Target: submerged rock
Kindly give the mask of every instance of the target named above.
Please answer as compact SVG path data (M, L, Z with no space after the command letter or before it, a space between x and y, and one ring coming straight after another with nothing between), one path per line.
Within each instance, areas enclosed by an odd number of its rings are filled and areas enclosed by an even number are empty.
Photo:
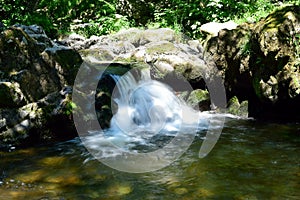
M70 96L72 89L67 85L72 85L78 69L82 61L81 57L77 52L70 48L56 43L49 39L41 27L35 25L31 26L17 25L9 28L3 31L0 36L0 117L1 121L0 136L0 148L12 145L25 145L43 142L53 141L59 138L70 138L68 134L73 135L68 129L71 127L70 113L66 111L68 109L67 105L71 102Z

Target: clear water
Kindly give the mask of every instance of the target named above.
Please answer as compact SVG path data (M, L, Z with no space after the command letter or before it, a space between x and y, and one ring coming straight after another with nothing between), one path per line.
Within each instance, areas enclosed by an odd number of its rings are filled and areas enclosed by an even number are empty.
M186 153L169 166L158 171L148 173L134 174L117 171L108 167L93 159L78 139L50 146L25 149L16 149L9 152L0 152L0 199L24 199L28 200L35 199L60 199L70 199L74 200L91 199L103 200L126 199L130 200L141 199L166 200L173 199L235 199L240 200L271 199L300 199L300 124L287 124L261 123L251 120L227 119L221 136L217 144L207 157L199 159L198 155L204 132L198 133L193 143Z

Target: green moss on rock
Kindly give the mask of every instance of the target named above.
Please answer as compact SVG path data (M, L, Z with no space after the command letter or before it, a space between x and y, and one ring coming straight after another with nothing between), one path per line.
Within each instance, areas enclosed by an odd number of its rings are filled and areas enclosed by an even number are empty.
M191 106L195 108L196 107L197 109L197 107L201 110L208 110L209 108L210 103L210 99L209 92L207 90L197 89L192 91L187 100L187 103Z
M228 108L228 113L238 116L243 117L248 117L248 101L244 101L240 103L237 97L235 96L233 97L229 100L227 108Z
M178 52L179 51L175 46L173 43L166 41L160 41L162 42L157 42L151 43L148 45L146 45L147 49L146 48L146 53L151 54L149 55L158 54L162 54Z

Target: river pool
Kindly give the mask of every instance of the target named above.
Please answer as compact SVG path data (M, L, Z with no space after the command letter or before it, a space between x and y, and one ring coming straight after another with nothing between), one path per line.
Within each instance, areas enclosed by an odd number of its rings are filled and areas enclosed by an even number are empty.
M0 200L19 199L33 200L37 199L72 200L92 199L103 200L107 199L114 200L121 199L128 200L143 199L159 200L178 199L187 200L210 199L228 199L245 200L268 199L276 200L287 199L300 199L300 124L294 123L264 123L253 120L233 119L227 118L220 140L208 156L202 159L198 158L199 149L203 140L201 139L204 133L198 133L192 145L180 158L167 167L153 172L135 174L117 171L106 166L95 160L83 146L78 138L73 140L49 146L38 147L23 149L11 149L11 152L0 152Z

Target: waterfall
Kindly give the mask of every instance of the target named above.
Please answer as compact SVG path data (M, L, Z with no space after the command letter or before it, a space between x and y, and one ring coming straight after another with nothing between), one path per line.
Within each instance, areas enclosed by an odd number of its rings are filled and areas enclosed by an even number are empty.
M112 94L112 100L118 105L118 109L111 121L111 129L118 129L129 135L148 132L154 134L162 132L178 131L182 123L182 107L183 103L179 100L170 87L160 82L151 79L149 70L141 70L141 77L137 80L130 72L120 77L114 75L113 77L116 82L116 86Z
M110 128L105 130L100 133L95 131L88 137L84 138L86 144L93 149L101 149L101 156L111 156L117 153L115 149L111 149L110 143L123 150L133 150L134 146L143 144L145 148L152 149L149 147L157 146L156 141L159 140L159 145L166 144L180 132L190 133L194 137L194 131L206 129L208 125L207 117L202 116L200 122L200 112L192 109L182 100L178 97L173 89L168 85L158 81L151 79L150 73L150 69L140 69L139 73L134 73L130 71L121 76L112 74L110 75L116 83L111 98L112 104L115 104L117 108L112 110L114 114L111 120Z
M220 135L224 118L222 114L220 116L206 112L201 112L190 107L180 98L176 94L172 88L176 88L176 86L186 84L186 81L172 80L170 85L151 79L150 69L142 69L138 72L131 70L121 76L115 75L111 75L116 84L111 97L112 104L118 105L112 110L113 116L111 120L110 128L103 130L95 130L89 131L88 135L83 134L81 139L84 144L92 154L94 158L111 167L122 171L138 173L156 170L165 167L181 156L189 147L192 143L197 133L203 130L207 132L199 153L200 158L206 156L216 143Z

